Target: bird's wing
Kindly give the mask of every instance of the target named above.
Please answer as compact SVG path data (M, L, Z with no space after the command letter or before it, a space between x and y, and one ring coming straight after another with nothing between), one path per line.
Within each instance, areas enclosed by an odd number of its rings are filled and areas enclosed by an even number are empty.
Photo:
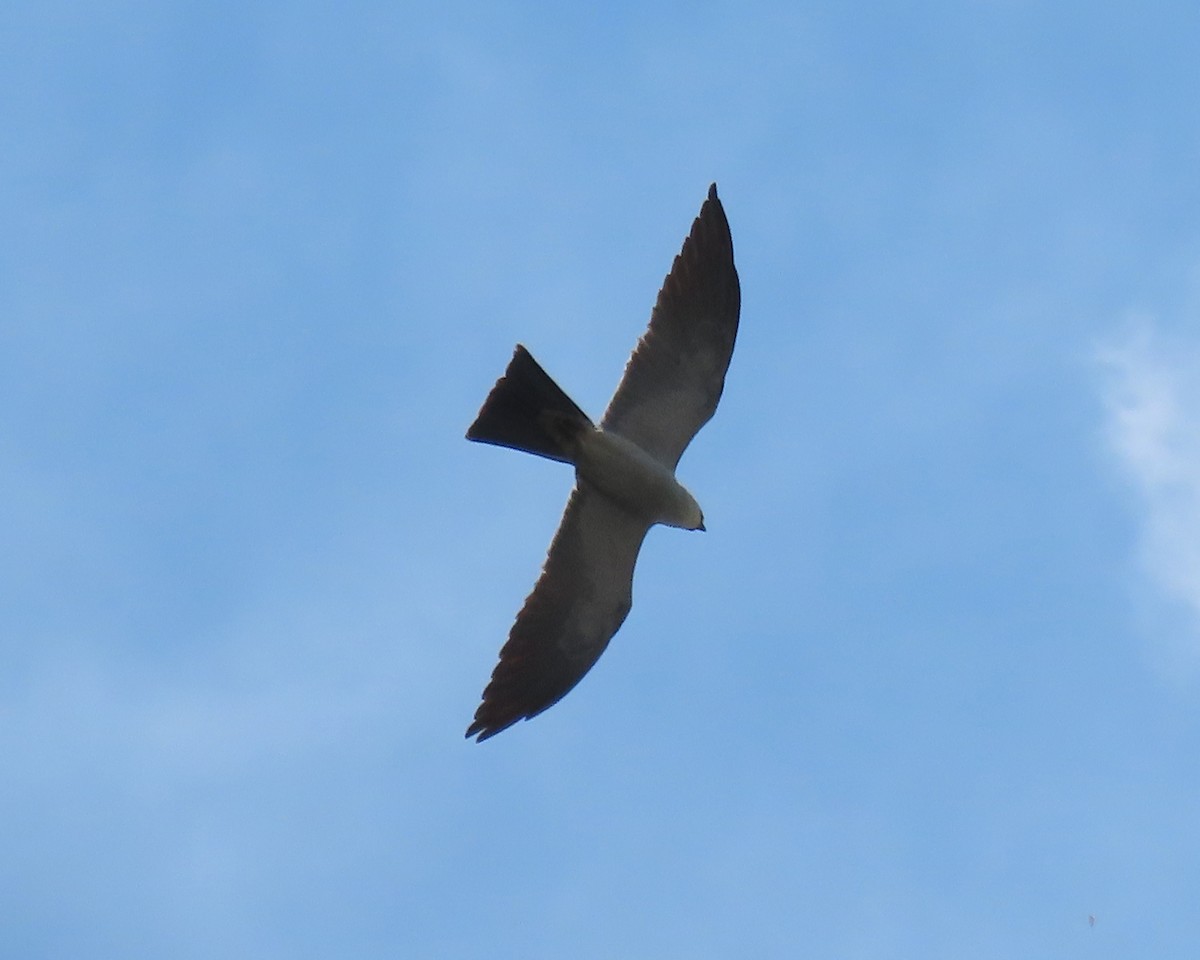
M538 582L519 613L466 736L483 741L522 719L537 715L566 695L592 667L624 620L631 606L634 564L649 525L581 481L571 495Z
M720 398L735 342L740 309L740 291L729 226L714 184L659 294L648 328L634 351L602 421L602 427L624 436L673 469L694 435L712 416Z

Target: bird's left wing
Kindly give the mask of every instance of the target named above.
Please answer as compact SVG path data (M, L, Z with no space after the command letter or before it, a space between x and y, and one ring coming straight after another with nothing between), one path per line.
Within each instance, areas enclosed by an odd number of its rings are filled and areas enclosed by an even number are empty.
M740 289L729 226L714 183L660 291L648 328L636 347L602 421L602 427L624 436L673 470L694 434L712 417L720 397L736 339L740 309Z
M634 565L649 525L581 481L571 495L538 582L519 613L466 736L483 741L522 719L537 715L565 696L595 663L625 619L631 606Z

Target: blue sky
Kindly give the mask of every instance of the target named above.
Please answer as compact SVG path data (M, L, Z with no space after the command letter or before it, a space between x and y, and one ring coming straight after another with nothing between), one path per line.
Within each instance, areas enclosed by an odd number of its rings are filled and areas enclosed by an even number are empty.
M16 957L1190 957L1200 928L1200 180L1200 13L1194 4L610 4L593 11L524 3L50 3L17 3L0 38L0 403L0 849L0 955ZM464 441L464 431L519 340L592 415L601 413L711 180L728 210L743 287L742 327L721 409L681 461L680 476L704 506L708 534L652 530L638 567L633 612L598 667L555 709L480 746L462 738L501 643L539 568L572 480L563 466Z

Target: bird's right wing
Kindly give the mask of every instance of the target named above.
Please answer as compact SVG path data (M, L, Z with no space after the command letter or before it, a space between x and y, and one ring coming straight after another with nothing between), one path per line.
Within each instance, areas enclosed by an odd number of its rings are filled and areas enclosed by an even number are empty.
M519 613L466 736L483 741L522 719L537 715L565 696L595 663L625 619L631 607L634 564L649 525L581 481L571 495L538 582Z
M602 428L619 433L673 469L697 431L712 417L721 396L736 337L740 311L740 289L729 226L714 183L660 291L648 328L636 347L602 421Z

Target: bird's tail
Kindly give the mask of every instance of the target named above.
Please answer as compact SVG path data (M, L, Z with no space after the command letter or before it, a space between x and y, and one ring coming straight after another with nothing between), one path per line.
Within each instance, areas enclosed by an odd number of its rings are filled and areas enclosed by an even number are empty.
M518 345L503 377L499 379L486 399L476 419L467 432L467 439L513 448L563 462L573 463L579 433L595 428L590 419L555 383L523 346Z

